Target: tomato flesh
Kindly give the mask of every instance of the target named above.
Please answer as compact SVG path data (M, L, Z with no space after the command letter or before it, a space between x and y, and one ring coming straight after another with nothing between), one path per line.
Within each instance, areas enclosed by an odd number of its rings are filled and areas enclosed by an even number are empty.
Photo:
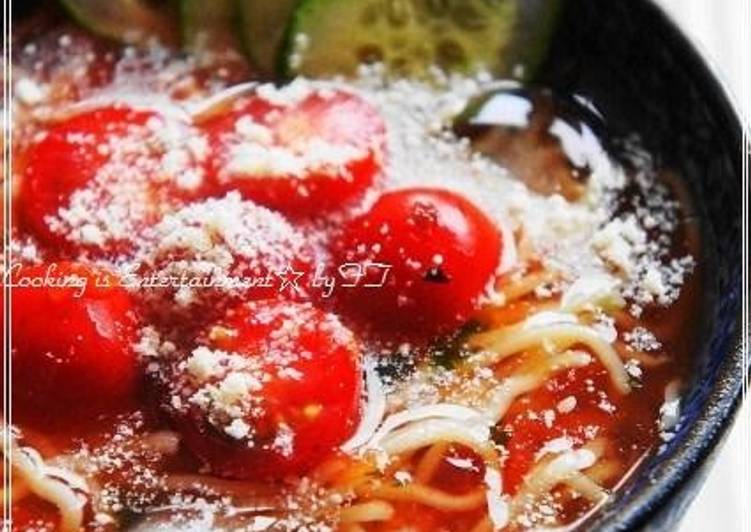
M11 507L12 523L9 529L13 532L27 532L31 529L42 531L60 530L60 523L61 521L59 509L51 503L33 496L21 499L21 502L15 504ZM33 523L34 527L29 526Z
M270 101L258 93L239 101L231 110L207 120L202 126L210 136L213 149L209 168L221 190L239 190L244 197L289 215L308 215L336 208L360 195L369 187L380 170L385 135L383 122L375 109L357 96L342 91L329 93L314 91L299 101L284 104Z
M501 235L491 220L463 196L445 190L416 188L385 193L367 213L349 223L335 246L337 265L352 287L339 289L336 296L348 311L366 318L376 327L388 330L431 335L449 331L468 319L484 289L493 278L500 261L501 249Z
M138 272L140 279L155 288L144 288L142 299L151 319L172 327L186 325L192 329L198 323L201 328L222 317L226 309L245 301L278 298L305 301L311 298L310 278L317 252L299 229L290 223L280 214L241 198L235 191L222 198L210 198L203 202L196 202L164 217L154 228L146 233L143 258Z
M570 439L576 449L597 437L604 437L613 420L613 415L601 407L605 391L610 389L607 372L598 363L553 377L544 387L529 394L524 402L517 402L509 410L502 423L503 430L509 437L505 445L508 452L503 469L504 489L512 494L518 491L526 476L541 456L541 451L547 442L562 437ZM557 405L566 398L574 398L576 403L570 411L559 412ZM554 417L552 423L545 420L546 412Z
M56 125L25 153L26 166L22 189L22 213L24 221L37 237L52 248L65 250L70 254L86 250L103 254L116 254L133 248L132 238L177 203L181 195L190 196L200 188L203 170L193 160L188 147L173 145L184 140L170 137L189 136L190 127L152 111L136 110L122 106L110 106L83 112ZM200 137L193 137L196 145L201 143Z
M235 478L278 478L294 474L302 474L328 455L351 435L359 420L360 375L359 362L359 348L350 332L332 315L319 310L308 304L267 300L246 304L230 311L226 318L210 329L224 331L218 336L209 334L211 348L235 354L258 363L257 380L261 383L252 393L256 404L242 419L250 428L250 443L231 438L209 423L204 411L194 409L178 420L187 446L208 464L216 475ZM222 383L212 383L221 388Z
M118 284L118 278L107 270L77 263L63 262L55 264L23 267L13 272L12 309L13 342L12 357L13 407L16 420L33 422L66 421L103 411L129 401L134 396L138 375L137 361L133 346L137 338L138 321L134 304L128 292ZM76 284L60 285L65 279L77 279Z

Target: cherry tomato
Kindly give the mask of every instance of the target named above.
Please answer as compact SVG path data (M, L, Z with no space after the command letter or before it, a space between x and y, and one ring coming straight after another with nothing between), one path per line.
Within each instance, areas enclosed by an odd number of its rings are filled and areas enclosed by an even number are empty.
M291 225L281 214L242 199L235 191L222 198L210 198L202 202L195 202L165 217L146 233L139 278L148 284L140 294L153 318L195 327L197 321L204 325L222 317L226 309L244 301L277 298L305 301L312 296L310 277L316 252L300 230Z
M177 203L180 195L190 196L201 188L203 170L196 160L205 155L205 141L187 125L151 111L136 110L121 106L109 106L81 113L54 126L25 154L26 166L22 187L22 215L27 225L44 243L73 253L84 250L112 253L122 252L131 248L133 238Z
M613 413L604 410L601 406L610 404L610 398L605 402L602 393L610 389L608 373L597 363L553 377L544 387L529 394L523 402L517 401L510 409L499 426L508 438L504 445L508 451L503 470L504 487L511 495L518 490L527 475L540 457L540 452L547 442L566 436L577 448L596 437L604 437L614 422ZM574 401L572 406L560 411L558 406L563 400Z
M132 300L128 292L119 285L119 279L109 271L77 263L64 262L23 267L13 271L12 308L12 384L14 416L21 421L62 421L86 416L94 412L102 412L132 398L137 384L137 359L132 347L137 339L138 321Z
M16 27L19 43L34 43L29 47L21 45L25 53L18 54L17 65L18 71L33 72L36 79L50 88L44 95L44 104L60 108L82 100L97 89L111 84L115 73L115 66L121 51L117 43L100 39L84 29L74 25L55 27L50 26L51 19L48 13L37 13L32 17L24 17L23 24Z
M214 402L191 408L178 417L186 445L210 466L214 474L234 478L279 478L293 474L302 474L328 455L352 434L359 420L360 374L359 363L360 351L353 335L333 316L306 304L267 300L247 304L231 311L207 333L209 347L219 358L214 360L221 366L232 367L243 376L224 371L214 372L191 397L198 397L227 389L229 380L253 383L248 393L237 399L237 405L245 405L241 419L230 422L222 415L236 403L223 403L219 409ZM187 363L189 369L195 365L195 350ZM226 358L227 352L236 358ZM241 431L234 434L233 426Z
M501 235L491 220L465 198L450 191L418 188L385 193L367 213L349 223L335 246L336 265L347 280L337 292L337 298L351 313L365 317L377 328L430 335L449 331L468 319L484 289L494 277L501 256Z
M10 530L13 532L26 532L31 529L42 530L60 530L61 518L59 510L56 506L33 495L22 498L11 506L12 524Z
M212 138L213 153L209 168L222 190L238 190L247 198L290 215L307 215L332 209L360 195L369 187L380 170L383 147L385 140L384 125L375 108L357 96L341 91L312 91L305 97L287 104L273 103L258 93L239 101L230 111L209 119L203 126Z

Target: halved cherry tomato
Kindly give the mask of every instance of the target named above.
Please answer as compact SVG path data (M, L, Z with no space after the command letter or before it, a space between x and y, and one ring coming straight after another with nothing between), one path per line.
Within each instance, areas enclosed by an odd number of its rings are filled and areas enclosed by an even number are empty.
M114 274L105 269L71 262L22 267L13 271L12 308L12 388L14 417L20 421L45 422L53 420L64 421L81 418L128 402L134 395L138 377L137 361L133 346L137 338L138 320L132 299Z
M31 529L33 523L33 529L42 531L47 530L60 530L61 518L59 510L54 504L40 499L33 495L22 498L11 507L12 524L10 530L13 532L27 532Z
M178 417L186 445L210 466L214 474L235 478L279 478L292 474L301 474L319 462L352 434L359 420L360 375L359 348L354 337L335 317L306 304L266 300L247 304L229 311L226 318L210 328L207 334L210 348L245 358L255 369L235 369L242 374L244 370L254 384L247 396L239 399L252 405L241 418L248 436L237 439L210 422L210 418L203 408L193 408ZM221 391L226 384L227 374L220 372L207 383ZM230 366L241 366L237 360Z
M385 137L383 121L372 106L355 95L340 91L311 91L308 95L285 104L268 100L260 92L239 101L229 111L209 119L202 126L211 137L213 152L209 170L223 190L238 190L247 198L290 215L307 215L332 209L360 195L369 187L380 170Z
M367 213L349 223L335 246L338 267L353 288L342 287L337 292L337 297L351 313L365 317L378 328L429 335L448 331L468 319L484 289L493 278L501 257L501 235L491 220L464 197L446 190L416 188L385 193Z
M116 253L131 249L133 239L142 229L158 220L162 213L179 204L178 197L182 195L190 196L200 189L203 181L203 170L198 160L205 156L205 141L186 124L151 111L135 110L128 107L112 105L81 113L56 125L24 155L27 162L21 191L23 218L33 232L46 244L74 253L83 250Z
M18 46L24 49L24 53L17 54L17 69L24 72L34 72L35 79L49 87L45 94L44 104L61 108L74 102L80 101L95 90L112 83L121 49L117 43L100 39L84 29L75 25L54 26L50 13L36 13L31 17L24 17L23 23L14 29L19 43L33 43L32 46Z
M607 372L597 363L554 376L545 386L527 395L525 401L517 401L509 410L499 426L508 437L505 446L508 451L503 470L504 489L512 494L518 490L525 478L537 461L546 442L565 436L571 440L576 448L597 437L606 437L614 421L614 414L603 409L601 405L610 405L610 398L601 394L611 389ZM559 411L558 406L562 400L572 398L575 402L571 410Z
M195 202L166 216L146 233L139 275L145 285L141 295L154 319L166 318L170 327L176 322L193 328L198 321L204 325L222 317L226 309L245 301L278 298L302 301L309 300L312 295L310 276L314 264L315 251L302 233L278 213L241 198L236 191L223 198L210 198L202 202Z

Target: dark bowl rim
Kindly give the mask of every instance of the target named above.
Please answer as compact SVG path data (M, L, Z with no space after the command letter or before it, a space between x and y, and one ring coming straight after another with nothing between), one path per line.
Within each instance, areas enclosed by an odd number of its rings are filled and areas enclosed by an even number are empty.
M705 400L697 419L693 422L675 451L658 466L650 477L651 482L620 507L615 515L594 515L586 528L606 531L636 530L648 525L650 520L668 507L675 494L686 491L699 472L708 465L723 443L737 417L747 389L751 384L751 361L748 356L748 337L744 338L744 312L742 302L734 321L735 328L721 364L712 382L711 390ZM712 105L713 112L720 113L733 137L734 144L740 148L734 172L740 180L741 194L748 194L748 185L744 188L740 168L743 158L751 154L751 125L746 121L738 100L715 62L697 43L695 39L681 28L674 17L654 0L643 0L646 7L667 31L669 40L684 53L683 61L691 71L701 73L702 81L715 96ZM749 296L741 285L741 299ZM746 319L746 331L751 320ZM727 294L717 294L721 298Z

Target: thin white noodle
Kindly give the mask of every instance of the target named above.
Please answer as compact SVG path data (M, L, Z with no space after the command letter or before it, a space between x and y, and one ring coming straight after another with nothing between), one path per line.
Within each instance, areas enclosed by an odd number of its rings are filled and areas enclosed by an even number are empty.
M501 262L498 267L498 273L502 274L508 272L514 268L518 261L518 255L515 238L511 229L511 225L508 223L500 223L499 228L502 239L503 250L502 251Z
M516 514L530 501L550 492L554 487L569 480L577 473L592 466L600 456L595 448L581 448L563 453L536 466L525 479L523 489L518 492L511 503L512 514Z
M492 467L486 467L484 478L486 486L486 502L488 510L488 516L496 529L502 529L508 524L509 516L509 505L503 495L502 477L500 471Z
M471 341L472 345L483 350L469 360L473 363L486 366L493 365L512 355L550 341L559 349L566 349L571 346L580 343L588 346L599 359L608 371L615 386L620 392L625 394L630 392L629 376L617 352L594 331L584 325L560 324L524 330L519 327L511 327L475 335Z
M361 423L351 438L341 445L340 449L346 452L351 452L358 448L367 444L374 436L379 425L383 419L386 409L386 396L380 379L374 367L373 363L366 362L364 366L366 381L366 394L364 412Z
M183 106L176 104L168 98L162 97L155 100L153 95L147 96L131 91L129 92L112 92L105 94L98 94L63 108L48 118L56 121L60 120L109 105L126 105L135 110L158 110L161 115L187 123L191 122L191 114Z
M519 396L525 393L532 391L538 387L545 376L528 375L510 377L502 382L491 395L485 408L486 417L496 423L501 420L513 401Z
M231 86L199 102L183 104L187 114L194 118L208 114L214 108L225 104L229 101L252 91L258 86L258 82L247 82Z
M577 471L570 474L570 476L563 482L567 485L589 500L594 503L599 503L608 498L608 493L605 489L592 479L583 473Z
M450 420L467 423L473 421L486 427L487 424L482 413L474 409L465 406L447 403L438 403L414 408L402 411L387 417L369 441L367 447L378 447L381 441L400 427L412 423L427 419L434 418Z
M393 517L395 511L392 505L384 501L379 500L375 500L354 505L343 509L340 516L340 521L343 523L387 521Z
M11 497L11 503L14 503L25 498L30 492L28 488L25 484L21 483L17 486L13 486ZM5 499L8 495L8 490L4 489L0 489L0 495Z
M400 428L406 425L408 429L413 426L418 426L421 421L432 419L457 423L461 423L463 427L480 426L487 430L488 422L478 410L464 406L448 403L440 403L404 410L388 416L370 440L364 445L364 449L383 449L383 443L392 435L398 432ZM400 435L406 429L401 429ZM431 444L435 442L427 442Z
M378 447L389 455L399 454L409 452L440 442L453 442L462 444L474 450L479 455L485 457L493 450L490 441L490 430L486 423L481 419L479 424L477 419L472 422L464 422L442 418L440 419L425 419L415 422L404 428L392 432L380 442Z
M578 351L568 351L551 358L548 371L537 374L531 374L512 376L502 382L491 394L484 411L488 420L495 424L501 420L513 402L520 396L536 389L544 383L549 373L575 367L582 367L590 364L591 358L587 353Z
M61 516L60 529L64 532L80 530L83 524L83 510L87 499L78 492L88 492L87 484L83 479L71 472L57 467L47 466L42 458L36 450L26 447L19 447L12 443L11 454L12 466L23 478L30 491L42 499L51 503L58 507Z

